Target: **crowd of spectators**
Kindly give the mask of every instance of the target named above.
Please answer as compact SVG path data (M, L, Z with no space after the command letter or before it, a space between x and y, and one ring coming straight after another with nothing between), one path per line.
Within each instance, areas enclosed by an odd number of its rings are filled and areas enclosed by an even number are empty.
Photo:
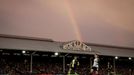
M22 59L17 59L11 56L7 56L4 58L1 57L0 60L0 75L2 74L2 75L6 74L4 75L8 74L6 75L22 75L30 73L29 72L29 66L30 66L27 62L23 61L24 62L20 61L16 61L16 60L20 60Z
M12 55L1 55L0 58L0 75L2 74L5 75L3 74L12 75L30 75L31 73L31 69L30 69L31 67L30 56L18 55L20 56ZM62 58L60 57L56 57L44 56L46 57L40 56L35 56L33 57L32 68L32 73L33 75L46 74L63 74L63 65ZM124 62L121 61L117 61L116 65L115 70L118 75L134 75L133 69L134 67L134 63L133 61L129 62L129 60ZM91 66L90 68L91 63L90 65L90 60L87 60L90 58L81 58L79 59L80 65L77 70L78 74L81 75L89 75L90 70ZM99 64L100 62L99 66L100 64L99 73L101 75L107 75L107 60L101 59L100 58ZM66 61L65 72L67 73L69 68L67 64L69 64L73 58L71 57L69 58L67 58ZM114 72L114 68L113 64L111 64L112 66L111 72ZM106 56L105 58L107 58ZM111 63L113 63L112 61Z

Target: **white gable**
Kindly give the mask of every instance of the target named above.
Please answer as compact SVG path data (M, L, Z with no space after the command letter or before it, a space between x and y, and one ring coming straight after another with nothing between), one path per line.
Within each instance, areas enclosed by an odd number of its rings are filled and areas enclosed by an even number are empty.
M63 45L63 49L68 50L78 50L87 51L91 51L91 47L88 46L82 42L75 40L73 41L72 41Z

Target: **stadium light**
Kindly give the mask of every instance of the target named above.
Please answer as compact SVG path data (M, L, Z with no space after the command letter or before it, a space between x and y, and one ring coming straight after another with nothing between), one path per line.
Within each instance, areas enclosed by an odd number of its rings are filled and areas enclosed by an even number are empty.
M118 59L117 55L115 58L116 59Z
M55 52L54 55L57 56L60 54L57 52Z
M23 50L22 53L25 54L27 52Z
M127 59L131 60L133 58L130 57Z

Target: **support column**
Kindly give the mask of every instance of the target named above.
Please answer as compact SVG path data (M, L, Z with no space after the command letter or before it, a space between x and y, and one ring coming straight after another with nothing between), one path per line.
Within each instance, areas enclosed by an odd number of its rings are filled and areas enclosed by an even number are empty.
M63 56L63 73L65 73L65 56Z
M32 68L33 70L33 54L37 53L36 52L32 52L34 53L31 53L30 65L30 73L34 72L33 71Z
M114 70L114 75L116 75L116 62L115 58L113 58L113 62Z
M30 73L32 73L32 62L33 64L32 60L33 62L33 57L31 53L31 57L30 66Z

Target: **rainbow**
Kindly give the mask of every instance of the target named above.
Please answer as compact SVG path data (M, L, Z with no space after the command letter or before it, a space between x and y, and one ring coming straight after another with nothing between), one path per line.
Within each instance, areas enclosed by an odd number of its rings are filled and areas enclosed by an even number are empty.
M72 9L70 4L69 4L68 0L65 0L66 9L70 20L72 24L72 26L74 30L74 32L76 36L76 40L82 41L82 39L79 27L76 21L75 16Z

